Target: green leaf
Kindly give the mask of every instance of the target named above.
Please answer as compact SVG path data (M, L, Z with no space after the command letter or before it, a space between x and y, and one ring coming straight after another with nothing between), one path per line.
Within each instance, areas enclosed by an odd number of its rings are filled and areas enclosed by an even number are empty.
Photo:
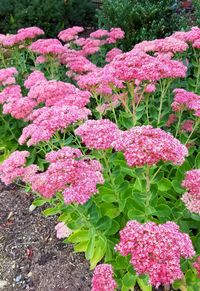
M130 273L126 273L122 279L122 281L123 285L130 288L135 286L136 282L136 276Z
M180 194L184 193L186 191L181 187L181 183L179 181L175 180L173 180L172 183L172 185L175 191Z
M69 236L68 241L72 243L77 243L85 241L89 241L89 240L91 236L91 232L88 230L79 230L77 231L76 231L72 234Z
M89 260L93 257L95 249L95 236L92 236L89 241L87 247L85 254L87 260Z
M95 243L95 250L94 254L90 260L90 269L94 269L97 264L104 256L106 252L107 246L106 240L101 237L99 237L99 238Z
M171 208L168 206L163 204L159 204L161 205L156 206L156 211L151 214L158 216L159 217L169 217L171 214Z
M195 159L195 168L198 169L200 168L200 154L199 152Z
M83 241L79 243L74 246L75 253L76 251L77 253L80 252L85 252L87 248L88 242L89 241Z
M60 213L60 210L56 208L47 208L49 209L45 209L43 212L43 213L46 217L58 214Z
M143 277L137 278L137 282L139 286L142 290L143 291L152 291L152 286L148 285L148 279L147 275L146 277L141 278Z
M96 226L96 230L104 231L110 228L112 223L112 220L107 216L105 216L101 218L100 219L97 223Z
M157 183L158 189L160 191L164 192L169 190L172 186L171 182L169 182L171 181L165 178L164 178L162 179Z
M116 202L116 195L114 190L110 188L104 186L100 186L98 189L99 191L99 195L101 195L101 197L102 201L109 202Z
M113 220L112 221L112 225L111 226L106 233L108 236L112 235L118 232L120 228L120 225L117 221Z
M144 219L145 215L144 212L141 211L136 209L133 209L128 211L128 215L129 219L135 219L140 221Z
M36 198L32 203L33 205L39 207L37 206L41 206L48 202L50 200L40 197L42 198Z

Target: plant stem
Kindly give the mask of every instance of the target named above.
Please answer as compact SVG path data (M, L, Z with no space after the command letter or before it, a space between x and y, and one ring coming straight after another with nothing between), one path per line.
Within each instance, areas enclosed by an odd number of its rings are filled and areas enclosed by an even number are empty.
M146 114L148 125L149 123L149 95L147 95L146 98L145 102L146 104L145 108L146 110Z
M187 140L186 139L185 145L188 143L191 137L196 129L199 123L200 119L200 118L199 118L193 128L193 129L190 134Z
M134 89L134 85L129 83L127 83L127 86L130 94L132 98L131 104L132 106L132 114L133 126L135 126L137 121L136 116L136 109L135 98Z
M176 137L177 137L180 127L181 119L183 111L182 109L181 112L180 111L178 122L176 131L175 136Z
M146 167L146 188L147 194L150 190L150 168L148 164Z
M161 82L160 83L161 91L161 95L160 102L159 111L157 125L157 127L160 123L162 111L162 108L165 95L168 89L171 82L169 80L167 84L166 85L166 80L163 81L163 86Z

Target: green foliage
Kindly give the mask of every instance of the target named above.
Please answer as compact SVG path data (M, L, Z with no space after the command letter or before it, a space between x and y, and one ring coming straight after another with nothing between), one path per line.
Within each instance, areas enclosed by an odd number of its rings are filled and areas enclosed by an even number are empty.
M0 0L0 29L1 33L15 33L17 29L24 27L37 26L44 29L46 36L51 37L55 37L58 33L58 32L66 27L73 25L80 25L89 26L93 25L94 21L94 7L92 1L84 0L83 1L77 0L42 0L44 1L36 0L29 1L25 0Z
M195 20L196 23L199 27L200 25L200 1L198 0L192 0L192 2L194 9L194 14L196 19Z
M136 43L141 41L145 39L146 40L164 37L184 25L183 19L180 14L177 14L176 11L178 4L173 0L163 0L159 1L155 0L118 0L114 1L110 0L104 0L101 8L98 12L99 22L100 26L103 26L107 28L115 27L119 27L124 30L126 35L125 39L122 43L125 50L129 49Z

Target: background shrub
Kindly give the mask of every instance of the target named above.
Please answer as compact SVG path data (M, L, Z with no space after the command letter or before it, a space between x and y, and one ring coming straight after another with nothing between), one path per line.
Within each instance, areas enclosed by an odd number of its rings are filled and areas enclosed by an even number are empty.
M194 13L196 25L198 25L199 27L200 23L200 1L198 0L193 0L192 2L194 10Z
M68 26L75 25L82 25L86 27L94 24L94 17L95 11L93 6L92 1L85 0L79 1L81 0L34 0L30 1L26 0L0 0L0 33L15 33L17 29L22 28L20 27L38 26L44 29L47 37L55 37L59 31Z
M132 45L145 39L148 40L163 37L182 27L186 27L184 21L179 9L180 1L168 0L163 0L159 1L155 0L118 0L114 1L110 0L104 0L101 8L98 12L99 21L99 25L106 28L117 27L121 27L125 31L126 37L123 41L123 46L125 50L130 49Z

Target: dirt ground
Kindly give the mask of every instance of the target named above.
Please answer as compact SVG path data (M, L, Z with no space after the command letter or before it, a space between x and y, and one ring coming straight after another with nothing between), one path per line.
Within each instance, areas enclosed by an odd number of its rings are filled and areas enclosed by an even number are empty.
M55 225L55 218L46 218L42 216L41 209L37 209L30 213L29 208L33 199L31 194L26 193L14 185L6 187L0 183L0 291L20 291L24 290L35 291L79 291L87 291L91 290L91 278L92 274L89 270L89 265L82 255L75 254L71 245L66 245L56 238L54 229Z

